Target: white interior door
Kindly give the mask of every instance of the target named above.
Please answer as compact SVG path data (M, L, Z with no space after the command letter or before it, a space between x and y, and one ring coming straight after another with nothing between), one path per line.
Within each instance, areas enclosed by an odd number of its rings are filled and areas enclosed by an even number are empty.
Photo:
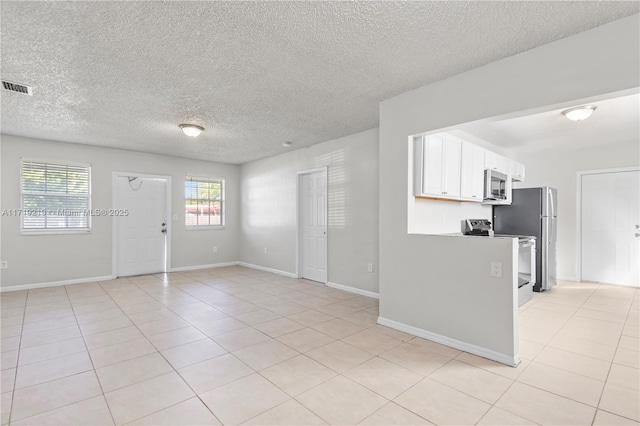
M116 197L118 210L128 210L128 215L117 216L117 266L116 270L118 276L127 276L165 272L166 268L167 202L166 198L167 180L153 178L118 176L116 180Z
M584 174L581 179L582 220L581 226L582 280L617 284L640 287L640 171L621 171L604 173Z
M302 277L311 280L327 283L327 176L326 170L302 174L300 178L300 192L299 196L301 207L300 221L301 225L301 249Z

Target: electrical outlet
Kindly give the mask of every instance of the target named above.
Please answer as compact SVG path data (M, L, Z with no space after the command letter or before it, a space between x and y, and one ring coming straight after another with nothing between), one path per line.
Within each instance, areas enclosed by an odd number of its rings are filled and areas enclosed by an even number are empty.
M374 272L373 271L373 265L372 263L368 263L367 267L367 271L370 273Z
M217 246L214 246L213 248L213 252L216 253L217 253L218 249Z
M491 276L494 277L498 277L498 278L502 277L502 263L500 262L491 262Z
M0 269L7 269L8 267L8 261L1 261L0 264Z
M264 247L264 254L267 254L267 247Z
M174 214L173 217L173 221L178 221L178 214Z

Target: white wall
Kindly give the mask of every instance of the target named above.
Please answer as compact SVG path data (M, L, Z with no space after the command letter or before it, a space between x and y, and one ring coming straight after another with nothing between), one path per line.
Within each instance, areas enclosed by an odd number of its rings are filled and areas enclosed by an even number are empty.
M590 170L626 167L640 165L640 140L636 140L597 146L591 146L578 149L559 149L530 152L520 155L519 160L526 166L526 182L517 185L521 187L552 186L558 190L558 209L557 274L560 279L574 280L579 276L576 263L577 239L576 217L577 207L577 172Z
M372 292L378 293L378 128L265 159L243 164L241 170L242 221L240 258L243 262L289 273L296 273L296 172L328 165L328 278L330 282ZM367 273L367 263L374 263L374 273Z
M380 316L463 341L467 335L460 323L484 334L484 341L476 344L499 352L504 346L495 346L495 341L511 340L515 337L498 329L502 320L514 324L514 318L493 315L494 304L467 314L464 309L442 310L441 300L447 300L447 269L454 264L462 268L474 253L457 249L454 244L443 245L440 237L407 235L408 202L407 197L408 150L407 137L412 134L445 128L477 120L633 88L640 86L640 27L636 15L551 43L398 96L380 103L380 199L385 201L380 203ZM469 288L488 287L494 282L489 278L490 264L479 267L474 280L468 282ZM407 304L415 304L419 298L421 309L407 313ZM505 255L498 246L489 253L497 259ZM422 253L420 269L416 265L416 253ZM455 270L450 270L454 279L465 278ZM487 253L474 249L486 261ZM425 318L425 312L442 312ZM444 257L457 261L442 263Z
M171 257L171 268L194 266L238 261L239 252L239 166L142 153L2 135L0 140L1 160L1 209L20 209L20 161L22 157L65 162L89 163L92 168L92 208L112 208L112 171L168 175L172 176L172 213L178 214L179 220L172 222ZM1 224L1 244L2 260L9 261L9 268L2 271L2 287L108 276L112 274L112 219L108 217L93 217L91 234L25 236L20 234L20 219L16 217L3 217ZM184 225L184 179L187 174L224 177L226 181L226 225L224 230L209 230L187 231ZM215 244L219 251L214 255L212 248Z

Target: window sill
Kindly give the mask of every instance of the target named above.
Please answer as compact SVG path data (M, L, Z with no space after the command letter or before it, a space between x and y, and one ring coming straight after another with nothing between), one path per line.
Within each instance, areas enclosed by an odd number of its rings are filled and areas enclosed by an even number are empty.
M87 234L91 234L91 229L65 229L53 230L55 229L47 230L38 229L36 230L28 230L22 229L20 232L21 235L28 236L56 235L66 235Z
M226 226L222 225L216 225L200 226L188 225L190 226L186 226L186 230L189 231L194 231L213 230L224 230Z

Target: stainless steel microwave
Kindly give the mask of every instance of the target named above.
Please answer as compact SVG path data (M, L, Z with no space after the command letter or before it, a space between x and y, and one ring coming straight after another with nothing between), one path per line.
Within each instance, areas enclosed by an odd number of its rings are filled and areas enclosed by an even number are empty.
M507 200L507 181L508 177L506 174L490 169L485 169L484 196L484 201L498 201Z

